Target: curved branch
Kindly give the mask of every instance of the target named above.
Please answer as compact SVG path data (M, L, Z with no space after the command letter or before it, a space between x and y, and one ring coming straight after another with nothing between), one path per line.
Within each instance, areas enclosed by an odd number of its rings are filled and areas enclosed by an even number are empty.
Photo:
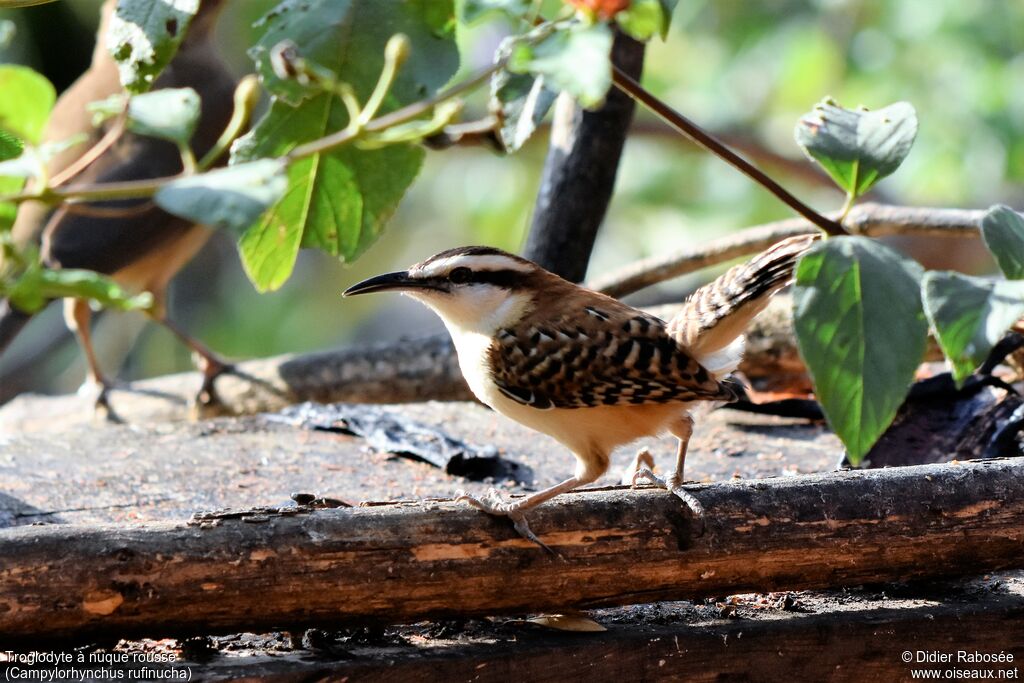
M640 261L592 280L586 286L614 297L622 297L661 282L763 250L782 239L795 235L814 232L814 228L803 219L793 218L750 228L694 248L685 248L670 254ZM875 237L890 235L967 236L976 234L985 211L973 210L891 206L871 203L854 206L844 224L851 234Z

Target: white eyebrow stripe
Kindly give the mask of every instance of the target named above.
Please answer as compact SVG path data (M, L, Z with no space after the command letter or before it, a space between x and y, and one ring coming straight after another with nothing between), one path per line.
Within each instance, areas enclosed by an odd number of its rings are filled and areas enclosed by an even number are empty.
M414 267L413 271L428 277L446 274L456 267L468 267L474 270L491 271L509 270L526 273L531 271L530 265L508 257L496 254L478 255L461 254L437 260L429 263L424 267Z

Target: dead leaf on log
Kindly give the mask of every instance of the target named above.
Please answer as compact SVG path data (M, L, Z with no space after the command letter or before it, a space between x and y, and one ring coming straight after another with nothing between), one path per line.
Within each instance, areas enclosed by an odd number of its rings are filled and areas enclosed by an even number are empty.
M376 451L389 453L427 463L443 470L448 474L478 481L489 479L496 481L509 481L519 484L530 484L533 479L532 469L502 456L494 446L479 447L454 438L439 428L408 419L398 413L374 406L341 403L321 404L307 402L264 416L271 421L282 422L307 429L338 432L363 437Z

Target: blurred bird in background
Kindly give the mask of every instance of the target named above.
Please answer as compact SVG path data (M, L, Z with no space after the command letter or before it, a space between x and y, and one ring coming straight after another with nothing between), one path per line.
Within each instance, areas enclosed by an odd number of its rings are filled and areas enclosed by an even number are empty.
M41 258L47 267L89 269L110 276L129 292L151 291L155 302L149 316L167 328L195 353L204 381L195 402L205 411L217 407L214 379L232 368L168 319L166 308L167 287L174 276L205 244L212 230L174 216L156 207L149 199L66 204L51 213L52 207L31 203L21 206L11 236L21 248L41 242ZM91 66L57 101L45 133L45 141L62 140L82 133L89 140L55 157L48 165L50 177L70 184L115 182L169 176L182 172L181 155L173 143L124 131L93 160L90 151L119 123L114 119L94 128L87 105L122 91L117 68L103 40L117 1L107 0L101 8L101 20ZM225 0L203 0L176 55L154 84L152 89L192 87L199 94L202 104L200 119L190 144L198 158L212 149L232 116L235 81L216 51L212 35ZM90 332L92 314L88 300L70 299L65 300L65 321L77 337L87 362L88 382L97 387L97 406L115 418L107 398L114 384L99 365ZM0 300L0 354L32 317Z

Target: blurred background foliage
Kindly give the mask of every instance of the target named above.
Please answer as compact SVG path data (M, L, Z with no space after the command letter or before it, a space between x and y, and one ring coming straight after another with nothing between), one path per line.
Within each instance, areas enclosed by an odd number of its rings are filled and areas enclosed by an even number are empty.
M1024 3L995 0L713 0L680 0L667 42L651 41L643 82L657 95L719 135L820 211L838 209L844 197L802 157L792 137L796 120L826 94L848 107L861 104L874 108L905 99L917 108L921 127L915 147L900 171L880 185L874 198L891 203L982 208L995 203L1024 207ZM399 298L342 301L338 294L348 284L375 273L402 268L444 248L477 242L517 251L524 240L546 150L546 135L540 134L515 156L503 157L480 147L429 153L425 167L382 238L354 266L343 266L326 255L304 251L292 279L278 292L259 296L245 278L229 236L220 234L178 278L172 291L172 316L216 350L232 358L247 358L439 332L440 323L423 308ZM789 216L782 205L729 167L699 151L641 109L620 170L616 194L589 267L593 275L643 257L698 243L740 228ZM16 23L16 36L0 54L0 61L29 64L46 74L61 91L86 67L90 58L100 0L69 0L0 14ZM59 306L52 306L14 344L0 363L0 401L26 389L55 392L74 390L85 376L80 354L61 324ZM130 379L190 369L189 353L166 332L131 314L104 313L96 330L105 368L122 364L121 378ZM218 25L222 54L240 75L252 69L244 50L253 42L251 24L278 0L233 0ZM942 244L902 244L927 265L977 272L992 268L982 249ZM461 34L465 71L485 65L507 29L496 19ZM638 304L678 298L701 279L695 276L637 296ZM485 97L470 100L469 115L485 113Z

